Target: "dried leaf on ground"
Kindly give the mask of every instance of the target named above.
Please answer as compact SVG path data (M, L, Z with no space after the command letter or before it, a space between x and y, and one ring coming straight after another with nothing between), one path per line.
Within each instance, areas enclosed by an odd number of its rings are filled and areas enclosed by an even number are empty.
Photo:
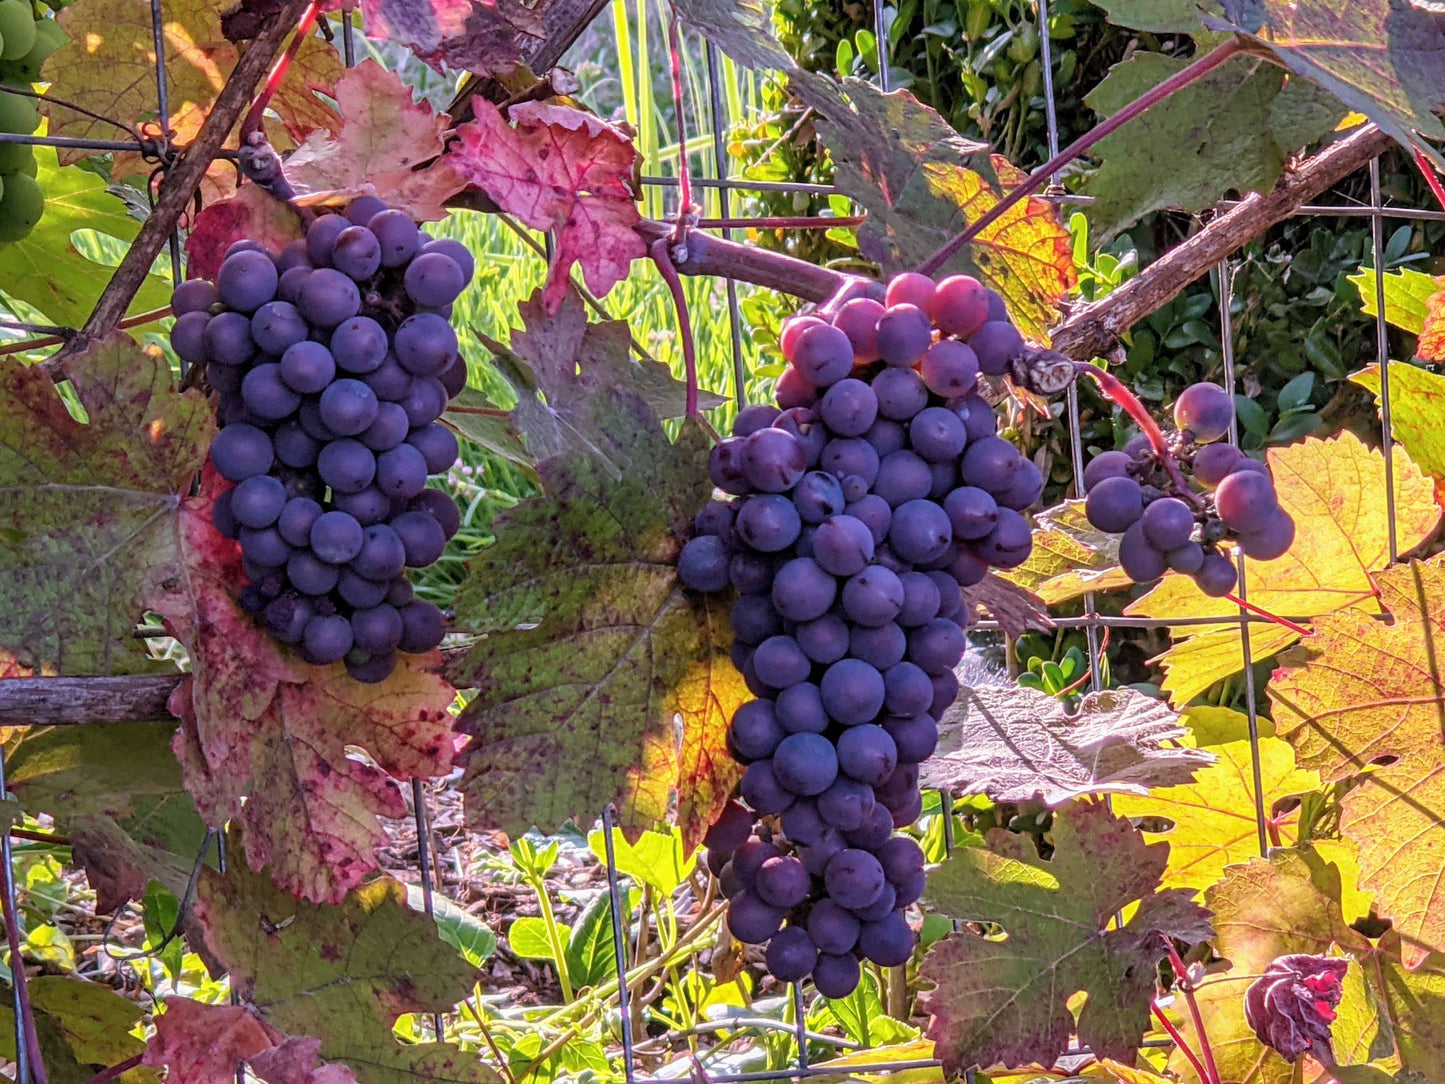
M990 833L987 848L960 848L930 875L924 898L941 913L964 922L985 922L1001 926L1007 936L999 941L965 929L939 941L925 957L921 977L935 985L921 997L921 1007L932 1015L928 1030L947 1072L956 1073L970 1066L1051 1064L1067 1051L1073 1033L1099 1057L1132 1061L1150 1021L1156 966L1165 953L1164 935L1195 943L1210 936L1209 913L1191 901L1188 890L1157 890L1168 858L1168 844L1147 844L1126 820L1114 817L1102 803L1078 803L1058 811L1053 822L1054 853L1050 862L1039 859L1031 839L998 829ZM1089 994L1076 1024L1067 1002L1081 990ZM1136 903L1131 918L1114 929L1119 910Z
M922 766L925 785L956 792L981 793L996 801L1043 801L1053 806L1088 793L1147 794L1150 787L1184 784L1215 762L1210 753L1166 745L1187 733L1176 714L1159 701L1127 688L1086 694L1072 715L1058 698L1019 686L964 688L941 721L939 750Z
M1292 515L1297 525L1296 542L1285 556L1269 562L1246 561L1250 602L1273 614L1306 619L1348 608L1377 613L1373 577L1390 563L1384 456L1347 431L1326 441L1313 438L1269 452L1268 460L1282 507ZM1170 632L1176 642L1159 657L1166 674L1163 686L1176 706L1186 704L1213 684L1240 671L1243 657L1238 624L1177 626ZM1431 482L1398 446L1392 454L1398 552L1408 553L1436 532L1441 513ZM1226 614L1232 609L1227 602L1204 595L1189 577L1171 573L1155 588L1128 607L1125 614L1170 620ZM1251 656L1255 663L1277 653L1299 638L1289 627L1255 622L1251 627Z
M670 819L673 804L688 847L694 847L740 776L724 745L726 722L749 694L727 656L730 634L725 605L682 589L673 564L694 514L708 498L707 441L696 427L686 426L677 444L670 444L655 417L637 398L600 391L578 406L588 430L607 440L597 456L558 456L539 465L545 496L525 502L495 520L497 541L474 558L455 600L459 623L483 637L455 673L458 684L479 689L461 717L470 735L463 788L472 825L517 834L533 826L552 832L570 819L589 824L609 802L618 805L620 825L633 833Z

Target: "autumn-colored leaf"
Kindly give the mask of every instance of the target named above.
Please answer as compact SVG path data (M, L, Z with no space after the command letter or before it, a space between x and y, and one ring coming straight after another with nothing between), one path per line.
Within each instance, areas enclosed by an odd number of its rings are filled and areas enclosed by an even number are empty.
M1418 366L1397 361L1391 365L1389 373L1392 433L1420 469L1439 484L1445 483L1445 377ZM1379 365L1372 365L1352 375L1351 380L1372 392L1378 401L1382 397ZM1441 293L1435 296L1445 299L1445 293Z
M1358 845L1362 884L1375 892L1380 914L1391 919L1403 939L1405 963L1414 967L1445 941L1445 828L1440 811L1445 808L1445 737L1439 724L1445 701L1438 656L1438 633L1445 616L1445 558L1393 567L1376 577L1389 623L1356 610L1318 617L1313 630L1270 681L1269 692L1278 733L1294 745L1302 765L1317 770L1329 782L1359 778L1344 799L1341 831Z
M937 113L903 90L885 94L860 79L845 79L846 106L831 82L807 73L795 77L795 90L821 114L818 131L835 164L837 187L867 210L868 220L858 231L860 250L889 273L918 265L975 219L988 212L1022 175L984 146L961 138ZM1043 343L1058 314L1057 306L1076 281L1068 230L1061 223L1054 205L1032 196L1012 208L944 269L944 273L966 272L977 275L1004 298L1013 319L1027 336Z
M1445 127L1435 115L1445 109L1445 17L1437 5L1409 0L1353 0L1348 4L1298 3L1293 0L1220 0L1225 17L1204 20L1212 28L1237 33L1248 39L1252 49L1333 93L1350 109L1366 115L1400 143L1426 151L1436 163L1445 164L1427 140L1445 139Z
M1055 627L1043 600L1028 589L990 572L979 583L963 588L964 604L972 620L990 619L995 621L1007 636L1017 638L1030 631L1046 632Z
M165 1000L165 1012L156 1018L156 1031L147 1044L142 1064L167 1070L167 1081L182 1084L217 1084L236 1079L244 1063L253 1076L269 1084L355 1084L356 1078L347 1067L337 1064L315 1065L321 1041L313 1037L286 1038L268 1026L247 1006L203 1003L182 996Z
M646 254L646 247L633 227L640 221L632 177L637 153L630 139L619 130L580 109L540 102L524 102L510 108L510 125L495 106L483 99L473 98L474 122L461 126L448 160L457 173L483 190L501 208L535 229L556 231L555 250L543 298L549 311L556 312L569 290L570 268L577 263L591 292L601 296L627 276L632 262Z
M29 997L44 1060L52 1081L85 1081L99 1071L129 1060L144 1049L144 1043L130 1033L142 1017L140 1005L104 984L73 976L37 975L28 982ZM8 982L0 980L0 1057L13 1064L15 1058L15 1034L12 993ZM132 1070L119 1078L125 1084L156 1084L156 1076L144 1068Z
M1388 322L1412 334L1420 335L1430 308L1430 298L1445 288L1442 277L1432 276L1408 267L1386 273L1384 279L1385 315ZM1376 276L1373 268L1362 266L1355 273L1348 276L1348 280L1359 292L1362 309L1366 315L1373 316L1378 313Z
M156 61L150 6L123 0L88 0L67 6L57 17L69 40L46 60L42 73L56 97L130 124L157 120ZM193 140L240 55L239 48L224 38L219 12L225 5L209 0L168 0L164 9L165 61L172 142L184 146ZM311 34L298 52L270 104L290 136L298 141L313 131L335 127L335 113L317 93L331 94L343 68L335 47ZM116 131L107 123L65 107L44 105L50 135L113 140ZM151 165L134 151L115 154L113 175L116 179L151 170ZM61 163L75 162L93 151L61 150Z
M676 0L675 7L682 21L739 63L759 71L774 70L792 72L797 68L796 61L777 41L774 31L770 6L760 0Z
M1048 605L1057 605L1092 591L1101 591L1133 583L1118 566L1118 536L1099 531L1087 522L1083 500L1066 500L1059 505L1036 513L1032 550L1024 563L999 575L1034 592Z
M458 683L478 690L461 717L470 735L463 786L472 825L518 834L533 826L552 832L571 819L588 824L611 802L619 808L619 824L631 834L669 819L672 803L688 849L695 845L740 776L724 745L726 722L749 694L727 656L730 634L725 604L684 591L673 563L697 508L708 499L707 440L689 425L674 446L641 400L600 389L579 405L578 424L601 442L598 455L553 457L538 466L546 496L525 502L495 520L497 541L474 558L455 602L459 624L483 636L456 673Z
M174 742L187 785L203 815L215 826L232 819L244 827L246 856L255 870L269 864L276 880L297 895L313 901L337 901L377 867L374 849L388 839L378 817L402 817L407 810L397 780L443 776L449 772L453 753L450 685L430 671L439 666L440 655L402 656L392 676L377 686L350 680L341 664L314 668L270 638L235 602L236 584L243 582L238 546L217 533L208 516L217 479L209 470L203 496L185 500L178 529L183 556L181 572L159 585L147 602L188 649L192 671L171 696L170 708L183 722ZM366 751L372 762L347 755L351 745Z
M1246 561L1249 601L1269 612L1285 616L1309 618L1347 608L1378 612L1372 577L1390 562L1384 456L1347 431L1327 441L1311 438L1286 448L1270 449L1268 460L1282 507L1292 515L1297 525L1296 541L1289 552L1271 562ZM1241 670L1243 657L1238 624L1177 626L1170 631L1176 643L1160 656L1166 675L1163 685L1175 705L1183 705L1215 683ZM1392 454L1398 552L1407 554L1435 532L1441 518L1432 483L1398 446ZM1170 620L1221 615L1230 612L1229 604L1203 594L1189 577L1170 573L1157 587L1128 607L1126 614ZM1294 643L1298 635L1288 627L1257 622L1251 626L1251 656L1256 663Z
M981 793L996 801L1044 801L1052 806L1089 793L1147 794L1150 787L1186 783L1215 761L1209 753L1165 745L1185 735L1178 716L1165 705L1132 689L1118 689L1086 694L1071 713L1061 701L1042 692L1018 686L965 688L941 720L939 750L922 765L925 784L952 792Z
M234 862L226 876L207 870L198 891L197 908L206 943L241 998L270 1027L286 1035L319 1037L319 1056L346 1064L363 1084L423 1084L431 1080L462 1084L495 1084L498 1076L476 1055L443 1043L399 1044L391 1031L399 1014L445 1012L471 993L478 973L440 940L434 921L408 906L406 886L385 876L351 892L334 907L298 901L279 889L265 873L253 874Z
M1162 882L1165 886L1203 890L1216 882L1227 865L1245 861L1261 852L1255 807L1251 744L1245 740L1212 747L1219 760L1198 772L1191 783L1159 788L1145 796L1123 795L1114 800L1115 813L1133 819L1165 819L1173 826L1162 832L1145 830L1146 839L1162 839L1170 844L1169 863ZM1317 773L1296 768L1293 750L1279 738L1266 738L1259 742L1260 773L1263 781L1263 808L1266 816L1273 816L1275 805L1283 799L1316 790L1320 783ZM1292 845L1298 830L1295 816L1279 816L1273 822L1283 845Z
M1080 803L1060 809L1053 822L1054 851L1050 861L1040 860L1031 839L1001 830L990 832L987 848L959 848L927 879L926 902L952 919L1001 925L1007 937L999 940L964 929L937 943L925 958L921 976L935 985L921 997L921 1007L932 1015L928 1030L946 1070L953 1074L969 1066L1051 1064L1066 1051L1073 1034L1097 1056L1131 1062L1148 1025L1157 962L1165 953L1165 936L1196 943L1210 936L1209 913L1191 901L1188 890L1157 890L1168 859L1168 844L1148 844L1126 820L1114 817L1103 803ZM1089 993L1076 1024L1067 1002L1081 990ZM1116 926L1119 910L1137 902L1131 918Z
M181 772L170 747L175 724L167 722L32 728L6 751L6 783L27 813L52 815L60 831L71 839L74 857L84 868L97 897L96 910L108 914L132 899L141 899L150 880L158 880L176 895L182 894L206 835L204 825L182 783Z
M232 243L243 238L259 242L275 253L288 243L303 236L300 219L291 207L273 197L256 185L247 183L239 187L232 197L207 204L196 216L186 242L187 272L190 277L214 280L227 250Z
M522 58L518 40L545 38L547 31L538 14L519 0L361 0L364 26L369 36L391 40L410 48L417 56L439 70L449 67L480 75L509 73Z
M68 364L87 423L74 420L46 370L0 359L0 555L0 649L40 673L77 675L131 672L151 666L142 643L130 635L143 612L142 593L152 578L174 575L178 567L176 524L182 494L202 462L215 425L199 392L176 393L168 364L158 350L144 351L125 334L117 333L71 358Z

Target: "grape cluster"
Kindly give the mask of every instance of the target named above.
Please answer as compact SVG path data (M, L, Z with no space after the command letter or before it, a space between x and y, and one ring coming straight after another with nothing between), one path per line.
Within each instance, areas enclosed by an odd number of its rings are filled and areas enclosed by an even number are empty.
M970 276L931 279L904 273L877 295L849 299L828 316L796 317L784 330L781 349L790 364L777 386L777 405L742 409L731 436L712 448L710 479L730 499L709 502L677 564L684 584L703 592L733 590L733 657L754 696L731 719L727 741L732 755L747 766L739 793L706 837L710 863L730 901L728 927L742 943L766 944L766 965L779 981L811 979L824 996L845 997L858 983L861 957L887 967L907 961L916 941L903 910L921 895L925 857L913 839L893 832L917 819L922 807L918 766L937 746L937 720L959 692L954 670L965 650L963 587L978 583L990 567L1016 567L1031 552L1031 532L1022 512L1038 500L1044 484L1039 469L996 433L996 414L977 390L979 374L1001 374L1024 346L1000 299Z
M58 22L41 14L29 0L0 0L0 133L27 135L38 129L40 119L36 99L5 91L4 85L26 87L39 79L42 62L66 40ZM20 240L29 234L44 213L45 197L36 179L37 167L32 147L20 143L0 143L0 245Z
M204 369L216 393L222 426L209 451L216 472L233 484L215 502L212 521L224 536L239 540L246 577L239 601L280 643L295 644L308 663L327 664L343 660L356 681L380 682L393 670L396 652L429 652L443 637L443 617L435 605L416 598L403 570L435 563L460 523L459 509L446 493L425 487L429 475L443 472L457 459L458 441L437 419L466 382L466 370L450 320L451 304L475 272L472 257L458 241L429 239L404 212L388 208L375 197L361 197L340 214L324 214L313 221L304 237L274 255L252 240L237 241L227 252L215 282L193 278L177 288L171 302L177 318L170 338L178 356Z
M1216 598L1231 593L1238 582L1235 564L1220 546L1233 542L1249 558L1268 561L1285 554L1293 542L1296 524L1279 505L1268 467L1228 444L1215 443L1227 434L1234 417L1233 399L1225 389L1209 382L1187 386L1174 403L1174 418L1178 432L1171 440L1168 453L1191 472L1200 490L1179 491L1146 437L1136 436L1121 451L1103 452L1088 463L1083 475L1086 517L1096 529L1121 535L1118 558L1125 573L1136 582L1154 581L1170 569L1191 576L1203 592Z

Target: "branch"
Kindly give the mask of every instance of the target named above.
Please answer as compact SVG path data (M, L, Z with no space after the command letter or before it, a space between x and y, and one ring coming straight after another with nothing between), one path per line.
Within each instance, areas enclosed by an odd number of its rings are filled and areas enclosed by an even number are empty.
M116 328L211 164L252 98L252 93L286 37L295 26L309 0L286 0L284 8L268 21L237 64L216 99L198 135L160 185L159 198L98 301L82 331L58 353L61 357L79 351L90 341L101 339Z
M1252 194L1192 237L1164 254L1133 279L1099 301L1077 310L1053 333L1053 349L1079 361L1107 355L1131 327L1167 304L1187 285L1207 273L1222 260L1276 224L1290 217L1297 209L1392 146L1392 140L1373 124L1367 124L1345 139L1330 146L1286 172L1273 190L1266 194Z

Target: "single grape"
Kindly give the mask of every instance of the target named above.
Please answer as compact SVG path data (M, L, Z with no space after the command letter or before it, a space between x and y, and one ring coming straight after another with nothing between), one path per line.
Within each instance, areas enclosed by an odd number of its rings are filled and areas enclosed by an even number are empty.
M446 408L446 395L445 390L437 378L429 376L413 378L410 391L400 403L407 415L409 423L413 428L420 428L438 419Z
M956 622L943 618L937 618L910 631L908 638L909 644L908 659L929 674L933 675L951 671L961 661L966 645L966 639L963 631Z
M274 461L274 450L271 438L263 430L250 425L228 425L221 429L210 445L210 458L219 473L228 480L238 482L269 471Z
M369 195L364 195L355 199L348 205L344 214L348 222L357 225L366 225L371 218L387 209L385 202L378 197Z
M334 564L344 564L359 554L363 544L363 533L361 525L351 516L344 512L328 511L318 517L312 526L309 537L312 550L321 560Z
M381 267L381 246L376 236L364 225L352 225L338 234L332 248L332 266L357 282L368 280Z
M233 516L242 527L265 528L277 523L279 517L287 502L285 487L277 478L269 475L256 475L241 481L231 493L230 507Z
M969 544L965 543L956 548L953 560L947 568L948 575L954 579L956 588L973 586L981 582L988 573L990 565L988 560L977 551L977 547L982 546L986 539Z
M885 697L885 684L882 674L874 667L859 659L845 658L830 665L824 673L820 683L820 690L823 703L830 717L845 726L854 726L872 721L881 711Z
M1009 322L989 320L983 324L967 339L967 343L977 357L981 372L991 376L999 376L1008 372L1011 362L1023 354L1024 342L1020 332Z
M279 363L270 362L255 366L242 378L241 397L247 410L257 418L272 422L288 417L298 409L301 401L299 394L287 385L283 379Z
M938 615L941 600L938 586L928 574L920 571L908 571L900 574L900 581L904 589L904 603L896 620L903 627L912 627L923 623Z
M710 479L714 486L730 494L743 495L751 492L751 485L744 470L742 454L745 438L726 438L713 446L709 453L708 471Z
M765 903L787 910L803 902L811 888L811 878L800 859L790 855L777 855L764 861L756 877L755 890Z
M916 366L932 343L933 327L927 315L922 308L909 302L889 306L878 322L876 336L877 351L887 366L905 368Z
M925 306L929 316L944 334L965 337L971 335L990 319L990 291L974 278L967 275L955 275L943 279L936 286L932 297Z
M782 690L774 703L774 710L780 725L787 733L822 733L828 728L829 723L818 686L804 680Z
M285 301L271 301L259 306L251 320L251 334L256 345L267 354L282 355L289 346L304 341L309 333L309 327L293 305Z
M1164 553L1165 562L1171 570L1191 575L1199 571L1203 564L1204 556L1204 551L1200 543L1191 541L1182 546Z
M1211 383L1196 383L1185 388L1175 401L1173 412L1176 427L1188 433L1197 443L1210 443L1226 435L1234 418L1233 398L1226 389Z
M856 989L862 972L858 961L852 954L820 954L813 966L812 979L817 991L827 999L841 999L849 996Z
M708 535L694 538L684 546L678 559L678 573L684 584L692 589L709 593L722 590L728 586L728 572L729 552L725 544L715 536Z
M858 947L864 957L877 965L885 967L902 966L912 957L917 938L900 911L893 911L878 920L864 923L859 936Z
M820 471L812 471L803 475L794 490L792 500L803 522L815 525L843 511L845 503L840 483L830 474Z
M819 404L818 411L824 422L832 432L840 436L861 436L869 430L878 415L878 401L870 385L861 380L846 377L828 388Z
M419 251L425 254L440 253L450 257L462 271L465 282L470 282L475 275L475 261L467 247L460 242L449 237L426 241Z
M1086 499L1085 511L1089 522L1100 530L1112 533L1121 533L1138 521L1143 513L1142 491L1138 483L1129 477L1116 476L1102 479L1089 492Z
M446 536L440 523L424 511L407 511L391 520L390 525L401 540L405 551L407 567L423 568L434 563L441 555L446 543Z
M824 571L835 576L850 576L862 571L873 557L874 549L873 537L867 525L857 518L846 514L831 517L819 526L813 540L813 558Z
M879 455L880 459L907 448L908 441L906 428L900 423L886 418L878 417L863 435L863 436Z
M353 646L353 632L350 621L338 615L318 616L312 618L306 626L303 638L304 653L308 661L314 664L328 664L340 661Z
M391 499L371 485L367 485L356 491L349 493L333 491L331 503L335 509L351 515L364 527L380 523L387 519L391 513Z
M782 412L774 422L774 426L792 434L803 448L806 461L810 469L818 464L823 449L829 437L826 428L817 417L816 411L809 407L797 407Z
M782 493L793 488L807 469L805 454L797 439L785 430L769 427L760 429L743 439L741 454L742 469L752 488L768 493Z
M849 652L851 656L865 662L883 672L898 663L903 657L906 650L906 636L901 626L894 621L884 625L871 628L856 626L851 630Z
M801 529L801 520L795 507L787 497L777 494L762 494L751 497L743 503L738 513L736 527L739 538L753 549L763 552L779 552L794 542Z
M404 287L407 293L418 305L437 307L452 303L464 288L467 280L461 267L445 253L433 251L421 253L407 265L404 275Z
M336 239L351 223L340 214L329 213L317 217L307 230L306 242L307 254L312 264L319 268L331 266L331 252Z
M461 513L454 499L444 492L436 489L427 489L410 500L407 505L407 510L421 512L434 518L442 528L445 536L448 540L455 535L460 525Z
M741 408L734 422L731 434L736 437L746 437L759 430L771 426L781 413L780 409L768 404L757 404Z
M336 587L341 570L335 565L323 561L308 550L297 550L288 559L286 565L287 578L296 589L306 595L321 596L326 594Z
M731 555L728 567L728 576L730 584L741 594L765 594L771 590L774 571L774 562L770 558L747 549L741 549Z
M402 619L396 608L382 602L370 607L356 610L351 618L355 646L369 654L390 654L396 650L403 633Z
M458 344L455 332L447 320L433 313L417 313L402 322L395 333L394 348L398 361L409 372L418 376L433 376L442 371L457 354Z
M374 452L383 452L401 445L412 432L405 410L399 403L379 401L376 419L357 437L362 443ZM433 460L423 451L429 470ZM437 469L437 474L449 467L449 463ZM426 430L417 430L420 434Z
M998 416L991 405L976 392L950 402L950 407L964 419L969 442L976 442L995 435L998 427Z
M295 304L302 316L311 324L324 329L333 328L357 314L360 308L360 295L355 282L341 272L328 267L319 267L309 273L300 283Z
M1277 499L1271 478L1266 474L1250 470L1236 470L1219 483L1215 492L1215 506L1220 518L1229 529L1241 534L1261 531L1268 525L1278 507Z
M877 337L877 324L884 312L884 306L873 298L860 297L851 299L840 306L833 320L834 326L846 334L853 346L855 363L862 365L878 360Z
M916 272L902 272L893 276L886 285L884 296L884 304L890 307L901 304L910 304L926 310L933 300L936 288L934 282L929 276Z
M378 523L363 527L361 548L352 559L352 567L358 575L374 581L388 581L402 572L405 565L405 551L400 539L389 525Z
M1041 470L1032 460L1022 457L1016 470L1014 482L1007 491L998 494L997 503L1017 511L1026 510L1038 502L1043 492L1045 481Z
M414 378L400 364L393 355L388 354L377 368L363 376L363 380L381 400L401 402L407 399L414 385Z
M883 727L869 723L850 727L839 736L837 743L837 757L840 771L858 782L875 786L889 777L899 762L895 741Z
M322 391L319 402L321 419L328 428L338 435L349 437L361 434L374 422L378 414L379 402L371 388L362 381L349 378L342 378L333 382Z
M882 891L876 899L866 907L857 909L853 912L865 926L889 915L895 909L896 892L891 884L885 883Z
M305 269L309 269L313 266L306 249L306 243L304 239L299 239L286 244L275 258L278 271L283 277L286 271L299 267Z
M795 637L806 654L816 663L826 664L838 661L846 655L851 640L847 624L836 614L826 613L827 606L818 618L801 623L795 631ZM829 578L836 591L836 582Z
M808 934L818 949L825 953L842 954L851 952L857 941L861 926L856 916L830 899L824 899L813 905L807 920Z
M314 610L306 598L287 592L270 601L264 610L264 619L268 630L274 638L283 643L296 644L302 640L306 626L314 615Z
M1195 477L1201 484L1210 489L1214 488L1235 469L1242 457L1242 453L1230 444L1210 444L1198 449L1194 454L1192 461L1192 469Z
M370 486L375 476L376 460L372 452L357 440L341 439L333 441L322 448L317 457L317 470L324 483L338 493L356 493Z
M730 854L746 843L750 835L753 822L752 815L737 801L731 800L724 807L713 822L703 840L704 846L711 851L719 851Z
M1107 478L1116 477L1129 477L1135 464L1134 458L1121 451L1106 451L1094 457L1084 469L1082 480L1085 493L1089 492L1100 482Z
M807 679L811 672L811 662L791 636L777 635L769 638L759 645L753 657L754 668L760 680L773 689L780 690Z
M819 321L803 328L792 342L792 353L784 352L803 381L814 388L825 388L848 376L854 365L853 346L847 335L832 325Z
M223 537L234 540L238 538L241 525L236 519L231 509L231 504L233 489L228 489L219 494L212 504L211 515L211 523Z
M278 280L277 291L277 298L295 305L299 299L300 287L313 269L308 259L306 263L289 267L282 272Z
M394 652L372 654L364 658L357 658L354 650L345 660L347 674L354 680L366 684L376 684L385 680L395 670L396 658Z
M928 404L928 389L919 374L910 368L889 368L880 372L875 376L871 385L878 403L878 410L882 417L902 422L908 421Z
M1119 546L1119 561L1124 571L1136 583L1150 582L1162 576L1167 567L1165 554L1149 542L1142 523L1136 521L1123 532Z
M946 398L955 397L968 393L975 388L979 371L978 359L970 347L955 340L945 339L929 347L923 356L920 369L922 379L929 391Z
M994 568L1007 569L1016 567L1029 557L1032 546L1032 534L1025 518L1014 509L1003 507L998 510L996 523L989 535L973 544L974 551Z
M176 320L171 332L171 344L178 356L187 363L193 365L204 364L208 359L209 353L206 344L206 330L213 317L205 310L193 310L183 314ZM242 343L247 349L247 358L249 358L249 343Z
M421 236L416 226L405 212L393 209L385 209L374 214L365 224L377 239L380 249L380 262L382 267L393 268L405 265L418 250L421 240Z
M204 359L223 365L242 365L248 363L255 354L254 341L251 336L251 323L249 317L237 312L223 312L209 319L204 328L203 338L204 348Z
M745 889L729 901L727 920L729 930L735 939L746 944L762 944L778 933L785 915L784 910L767 905L752 891Z
M1240 534L1239 546L1247 557L1263 561L1272 560L1284 555L1292 545L1295 535L1295 523L1291 516L1282 509L1276 508L1262 528L1255 532Z
M783 631L782 619L766 595L744 595L734 601L731 612L731 623L734 639L745 644L758 645Z
M193 312L206 312L221 299L214 283L204 279L193 278L179 284L172 293L171 306L173 314L178 318Z
M845 514L859 520L867 526L874 541L875 547L885 540L892 521L892 510L883 498L874 494L867 494L845 506Z
M263 251L242 251L226 256L217 274L216 285L221 300L228 308L241 313L252 313L264 304L274 299L279 276L274 261Z
M894 716L885 721L885 728L896 745L898 764L920 764L933 754L938 742L938 727L931 715L921 712L908 716Z
M888 538L891 549L905 561L915 564L926 564L939 558L947 552L953 541L952 529L949 517L943 507L929 500L915 498L900 506L893 513Z
M291 547L287 544L274 527L252 528L242 526L239 532L239 539L243 556L256 565L271 569L276 569L286 564L292 552ZM253 580L261 577L252 575Z
M1139 521L1144 535L1151 545L1162 552L1178 549L1189 541L1195 524L1192 508L1182 500L1174 497L1163 497L1153 501L1145 508Z
M926 497L932 488L932 475L928 462L913 451L899 450L883 456L880 463L878 476L873 485L873 491L893 509L910 501Z
M387 354L388 344L386 332L375 320L365 316L355 316L341 322L331 334L330 348L338 368L346 372L359 375L373 372L382 364Z
M398 576L391 580L386 598L387 602L398 608L399 612L414 600L414 588L404 577Z
M879 565L872 565L845 581L842 592L843 609L848 618L858 624L869 626L878 626L895 619L901 611L903 603L903 586L897 574Z
M825 887L830 898L840 906L852 910L868 907L881 893L886 882L882 867L876 858L865 850L854 847L844 849L833 856L827 866L824 876Z
M778 784L786 791L794 796L809 797L822 793L837 778L838 762L833 743L821 735L809 732L790 733L780 741L771 760L771 771Z
M778 379L774 388L774 394L777 405L785 411L810 407L818 401L817 387L810 382L798 369L788 368Z
M925 869L925 856L923 850L915 840L907 836L894 836L875 852L875 857L879 860L888 881L896 886L906 882Z
M974 486L964 486L953 490L946 496L943 506L956 537L963 540L978 540L986 537L993 530L998 518L998 507L993 497L984 489Z
M399 647L400 651L413 654L422 654L432 650L441 642L445 631L444 621L440 610L432 603L418 599L397 607L403 621L403 634Z
M1229 557L1214 550L1210 550L1205 553L1203 562L1198 572L1194 576L1195 582L1203 593L1212 597L1221 597L1233 592L1237 583L1237 571L1233 562Z
M278 371L281 380L296 393L320 393L330 385L335 376L336 366L331 352L322 344L314 341L299 341L286 349L281 355Z
M925 712L932 703L934 694L932 682L927 673L914 662L902 661L890 667L883 673L885 689L885 705L890 713L901 716L910 716Z
M825 445L820 458L820 465L823 470L843 480L853 477L859 478L864 491L873 484L877 477L880 461L877 451L863 438L835 438ZM845 485L845 498L849 494Z
M833 604L837 594L837 581L817 563L816 558L798 557L787 561L778 570L772 584L771 601L778 613L788 621L811 622L822 617ZM806 640L799 644L808 655Z
M376 473L374 481L377 488L390 497L404 500L416 496L425 488L428 472L428 463L420 450L410 444L403 444L376 455Z

